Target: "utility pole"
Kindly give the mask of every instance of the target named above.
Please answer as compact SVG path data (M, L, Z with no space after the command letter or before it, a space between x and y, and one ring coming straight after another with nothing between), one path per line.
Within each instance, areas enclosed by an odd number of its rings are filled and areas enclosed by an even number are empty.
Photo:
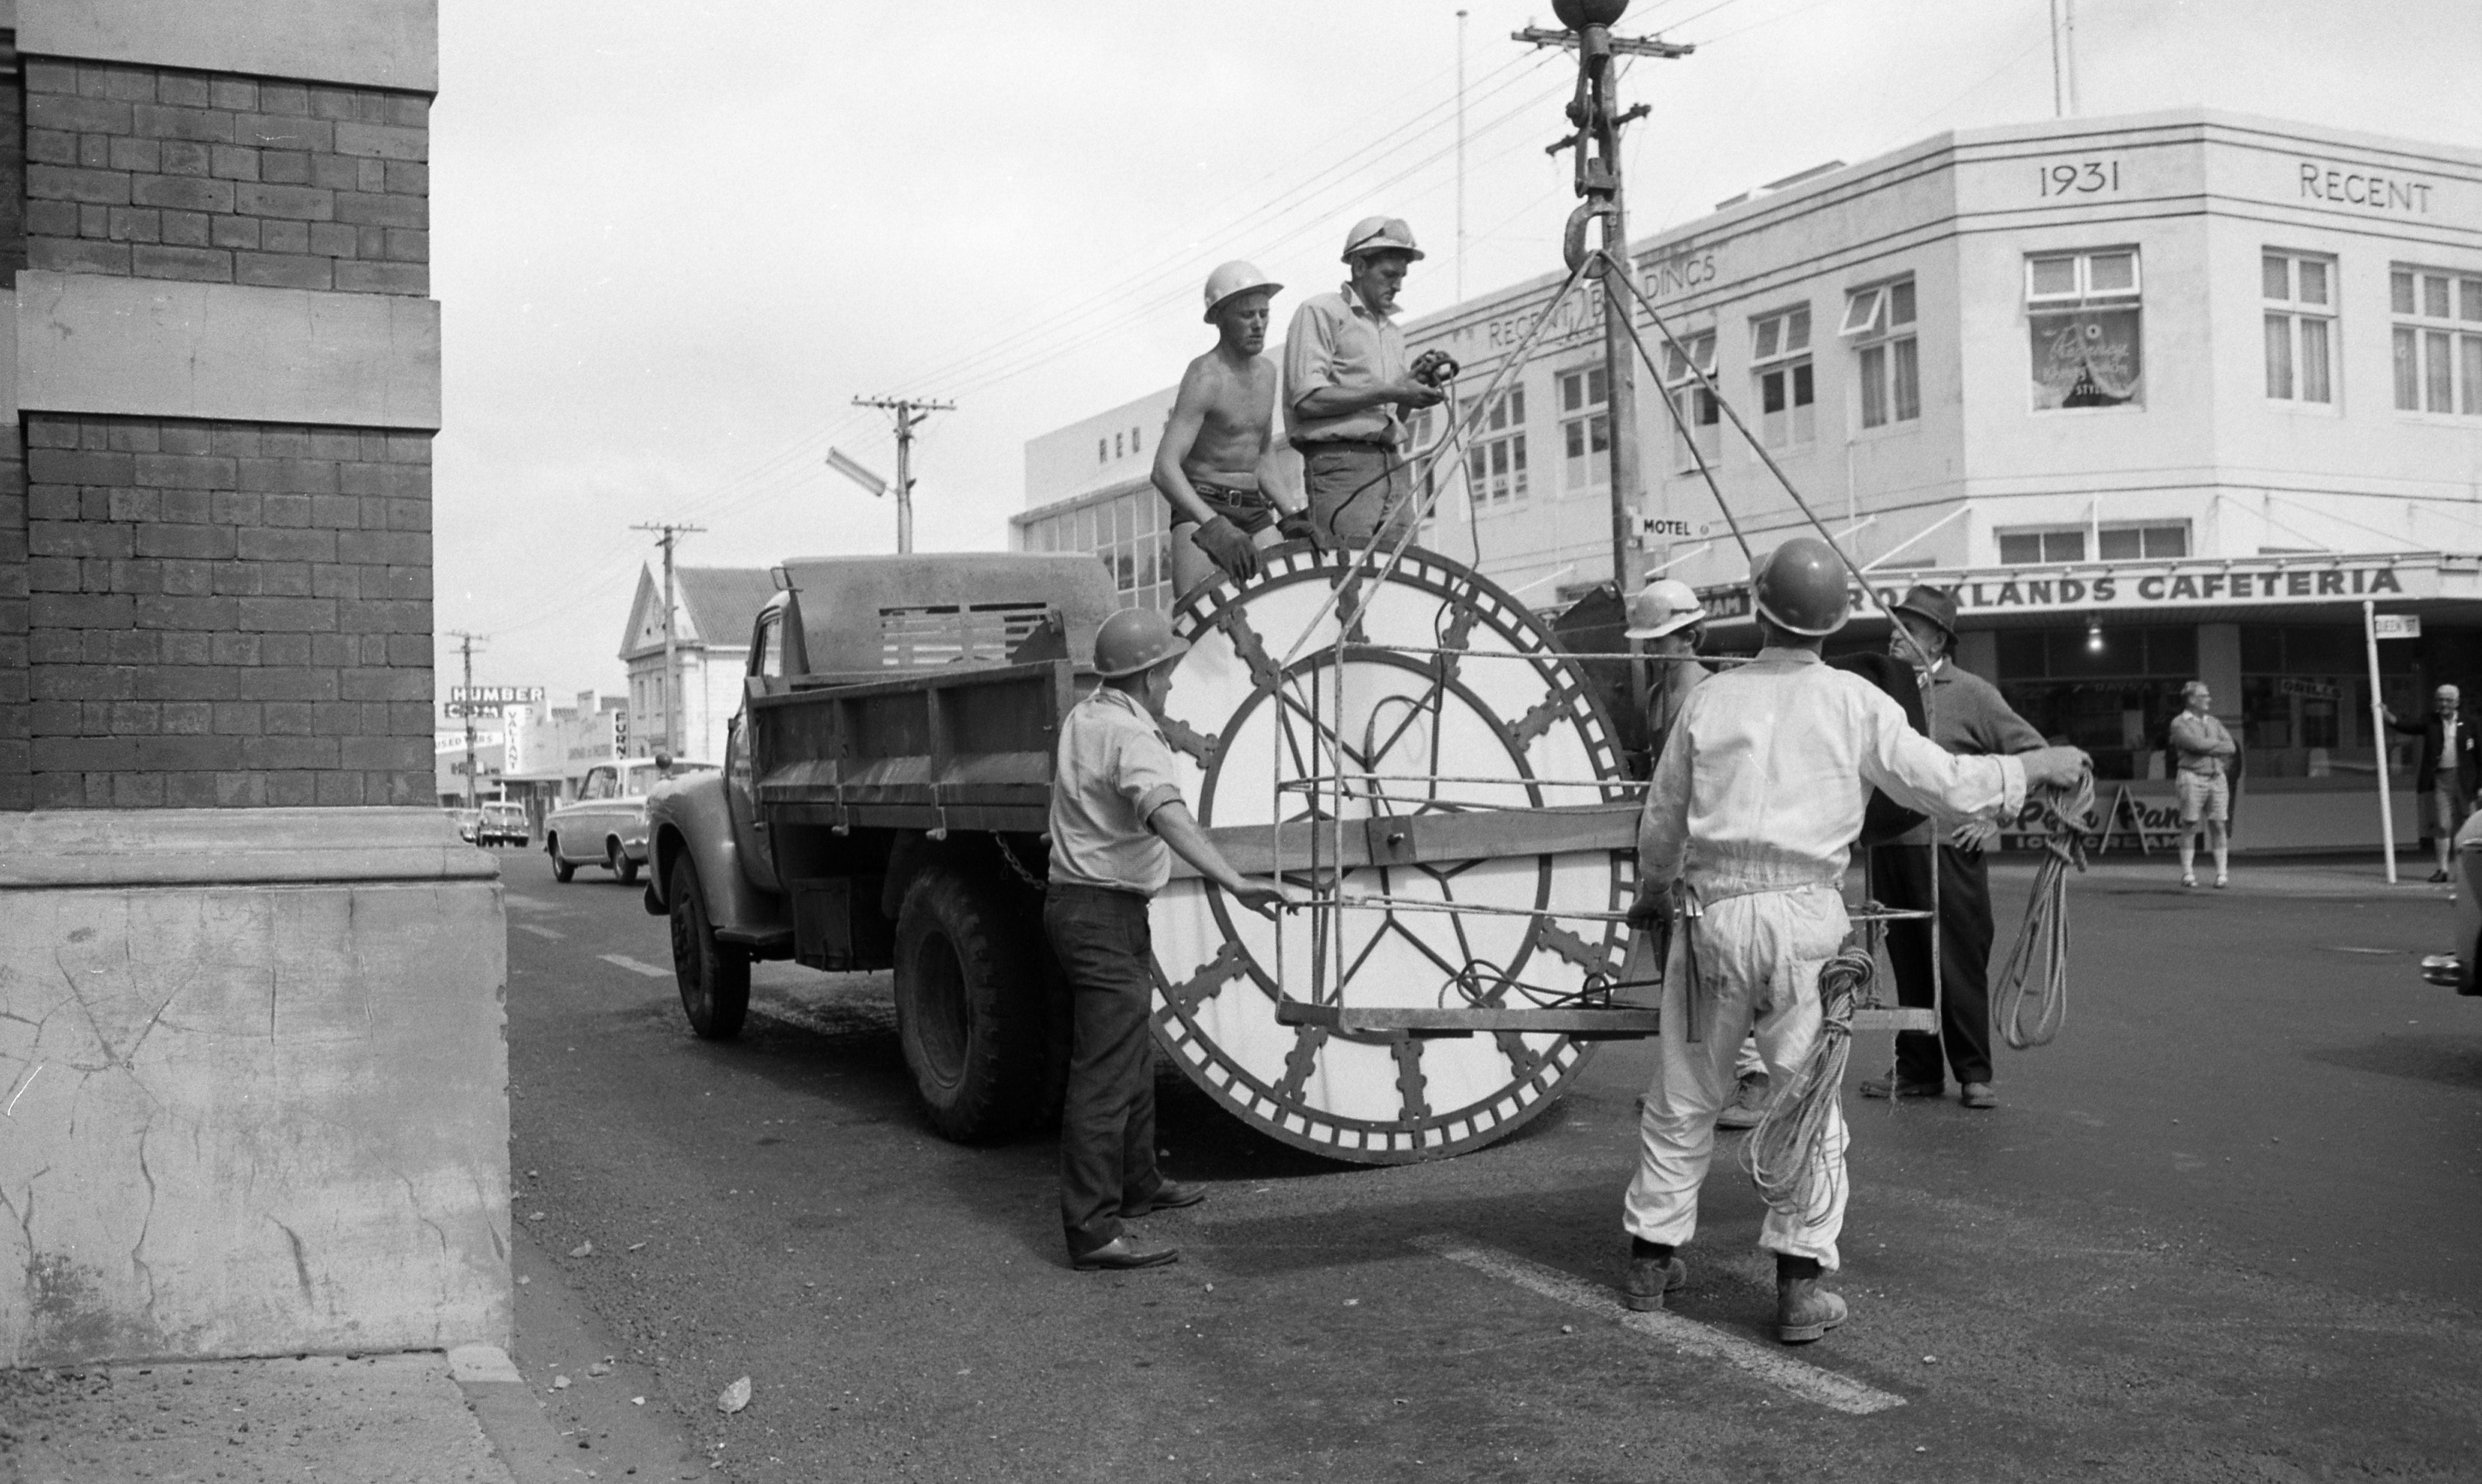
M911 474L910 451L914 430L932 411L954 410L954 402L930 399L856 398L853 405L894 411L897 445L897 471L895 484L898 506L898 551L901 556L912 553Z
M463 690L467 698L460 707L464 724L464 741L465 808L470 810L476 809L476 735L474 726L472 660L474 643L488 637L464 631L448 631L448 637L459 639L462 662Z
M1556 45L1577 50L1580 76L1566 114L1575 132L1545 152L1574 148L1574 191L1583 199L1570 219L1565 243L1571 270L1587 256L1586 225L1599 220L1599 246L1609 261L1597 273L1628 273L1621 143L1622 127L1647 114L1646 105L1616 112L1613 58L1623 55L1676 59L1691 54L1694 46L1658 40L1614 38L1609 29L1627 10L1627 0L1556 0L1553 9L1566 31L1529 27L1512 38L1537 46ZM1634 365L1625 287L1603 284L1612 553L1615 587L1624 601L1644 585L1637 558L1641 541Z
M1456 299L1461 305L1465 298L1466 215L1465 210L1466 146L1465 105L1466 101L1465 46L1468 13L1465 8L1456 11L1457 26L1456 123L1457 138L1456 250Z
M663 749L677 757L683 752L677 734L678 696L675 620L674 550L680 536L702 533L705 528L678 523L641 523L630 528L636 531L657 534L664 558L664 636L665 653L663 684L664 701Z

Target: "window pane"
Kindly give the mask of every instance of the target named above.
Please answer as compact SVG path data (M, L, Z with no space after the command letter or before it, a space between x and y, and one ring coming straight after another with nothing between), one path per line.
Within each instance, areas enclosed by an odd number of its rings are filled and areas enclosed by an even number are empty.
M2083 560L2085 551L2085 533L2081 531L2048 532L2042 536L2045 560L2055 562Z
M1606 453L1609 449L1608 421L1607 416L1596 416L1590 420L1590 445L1593 452L1598 454Z
M2090 291L2094 293L2122 293L2133 290L2136 284L2135 254L2124 252L2094 255L2089 264Z
M1588 405L1601 405L1607 401L1606 371L1598 368L1590 370L1587 377L1587 396Z
M1691 353L1699 369L1711 375L1714 366L1716 336L1711 330L1698 336L1690 344Z
M1919 403L1916 339L1907 338L1893 343L1892 384L1893 416L1896 421L1916 420L1919 415Z
M2442 276L2424 275L2421 280L2422 291L2422 313L2428 317L2443 319L2449 317L2449 280Z
M2390 284L2392 312L2402 314L2416 313L2414 276L2409 271L2396 270L2391 272Z
M2482 321L2482 279L2460 279L2459 291L2460 302L2460 318L2469 321Z
M2034 259L2030 267L2031 293L2038 296L2068 296L2076 293L2076 259L2065 258Z
M1509 422L1511 426L1521 426L1526 417L1524 390L1521 384L1510 390L1508 395Z
M2142 403L2140 311L2133 307L2040 313L2029 316L2033 406L2038 409L2100 407Z
M2416 343L2416 335L2413 329L2398 327L2392 333L2394 377L2394 405L2401 410L2414 410L2419 407Z
M1525 434L1519 433L1511 440L1512 450L1511 460L1515 476L1515 491L1521 496L1526 492L1526 476L1527 462Z
M2323 305L2330 302L2329 284L2329 265L2321 260L2302 260L2298 266L2300 302Z
M2293 373L2290 318L2284 315L2269 314L2264 317L2265 371L2266 397L2288 400L2293 397Z
M2264 298L2275 300L2287 300L2291 298L2290 284L2289 260L2281 256L2269 254L2262 257L2262 293Z
M1572 460L1581 458L1584 454L1585 424L1583 420L1574 420L1563 424L1565 453L1567 457Z
M1791 367L1792 386L1792 402L1795 406L1809 406L1814 402L1813 365L1805 359Z
M1487 460L1484 448L1474 447L1468 453L1469 492L1479 495L1485 483L1487 473Z
M2120 529L2103 529L2099 535L2099 558L2104 561L2137 560L2142 554L2141 532L2134 528Z
M1489 444L1491 472L1495 477L1505 475L1508 470L1509 444L1505 439Z
M1668 382L1677 382L1687 377L1686 361L1679 349L1668 343L1664 350L1664 365L1663 378Z
M1859 357L1862 423L1864 428L1881 427L1888 421L1886 372L1888 346L1879 345L1862 348Z
M2450 380L2450 336L2444 332L2431 331L2423 335L2424 405L2428 411L2444 412L2451 410Z
M2188 527L2184 524L2146 527L2143 532L2145 554L2149 559L2178 559L2186 557Z
M1572 373L1562 376L1558 378L1562 411L1573 411L1578 409L1582 393L1582 375Z
M2003 564L2029 564L2042 560L2040 535L2033 534L2003 534L1999 535L2000 560Z
M1807 348L1809 342L1810 317L1808 307L1796 308L1787 318L1784 333L1784 350L1790 351Z
M1778 353L1778 343L1781 320L1773 318L1756 321L1754 354L1756 359L1764 360L1772 357Z
M2467 335L2458 337L2460 363L2460 411L2468 415L2482 414L2482 336Z
M1761 407L1763 412L1771 414L1782 411L1786 404L1785 394L1785 374L1782 371L1771 371L1760 377Z
M1877 289L1859 291L1849 297L1847 309L1840 332L1848 336L1868 333L1879 327L1878 318L1884 291Z
M2330 375L2330 324L2327 320L2304 317L2300 322L2299 370L2301 400L2327 404L2333 401Z
M1888 290L1889 308L1888 321L1890 327L1913 324L1915 317L1915 290L1914 282L1910 279L1890 286Z

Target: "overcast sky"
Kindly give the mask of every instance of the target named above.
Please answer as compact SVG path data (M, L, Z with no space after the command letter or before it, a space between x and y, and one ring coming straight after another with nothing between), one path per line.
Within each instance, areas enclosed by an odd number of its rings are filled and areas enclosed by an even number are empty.
M1456 302L1458 5L1466 8L1465 291L1470 295L1557 267L1568 167L1542 152L1559 135L1573 65L1510 40L1549 0L965 0L947 6L847 0L442 0L441 92L433 116L434 294L446 305L445 427L436 440L436 627L490 634L476 681L620 691L625 606L652 548L632 524L669 520L706 526L680 548L689 565L768 565L787 555L893 551L894 510L822 466L831 443L892 474L888 418L848 405L857 394L952 398L917 441L916 543L923 550L996 549L1021 501L1025 440L1171 382L1212 335L1199 321L1201 279L1217 261L1246 255L1290 287L1277 313L1341 277L1335 254L1353 219L1377 210L1408 217L1428 249L1401 301L1416 317ZM1632 231L1643 234L1697 218L1725 196L1833 158L1856 162L1945 129L2044 118L2053 112L2047 0L1638 0L1618 31L1699 43L1689 60L1634 64L1623 95L1653 110L1629 135ZM2079 111L2099 116L2201 104L2482 148L2482 4L2465 0L2074 0Z

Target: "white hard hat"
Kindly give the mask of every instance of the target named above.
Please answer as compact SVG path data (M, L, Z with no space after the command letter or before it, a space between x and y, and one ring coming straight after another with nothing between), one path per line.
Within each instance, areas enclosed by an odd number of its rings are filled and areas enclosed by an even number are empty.
M1360 255L1380 251L1401 251L1413 261L1426 256L1416 246L1411 228L1403 219L1382 216L1373 216L1360 220L1349 232L1342 257L1348 264Z
M1707 617L1695 591L1679 580L1662 579L1649 585L1628 600L1626 638L1638 639L1662 638Z
M1228 300L1245 293L1263 291L1271 295L1281 291L1282 285L1270 280L1254 265L1242 259L1223 263L1209 273L1204 286L1205 321L1212 324L1218 309Z

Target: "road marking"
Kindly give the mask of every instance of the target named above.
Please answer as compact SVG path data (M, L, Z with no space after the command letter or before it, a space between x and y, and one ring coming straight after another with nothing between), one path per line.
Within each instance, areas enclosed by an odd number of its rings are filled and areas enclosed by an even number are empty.
M514 925L518 929L546 939L557 940L565 939L566 934L555 929L532 924L517 924Z
M597 956L603 961L648 977L670 978L673 976L672 969L654 966L621 953L606 953Z
M504 892L504 902L510 906L535 910L543 910L551 908L553 904L545 900L514 892Z
M1584 1282L1568 1273L1450 1235L1414 1237L1413 1246L1602 1317L1703 1358L1729 1363L1802 1398L1843 1413L1865 1415L1906 1405L1904 1398L1812 1366L1668 1311L1642 1313L1626 1309L1605 1288Z

